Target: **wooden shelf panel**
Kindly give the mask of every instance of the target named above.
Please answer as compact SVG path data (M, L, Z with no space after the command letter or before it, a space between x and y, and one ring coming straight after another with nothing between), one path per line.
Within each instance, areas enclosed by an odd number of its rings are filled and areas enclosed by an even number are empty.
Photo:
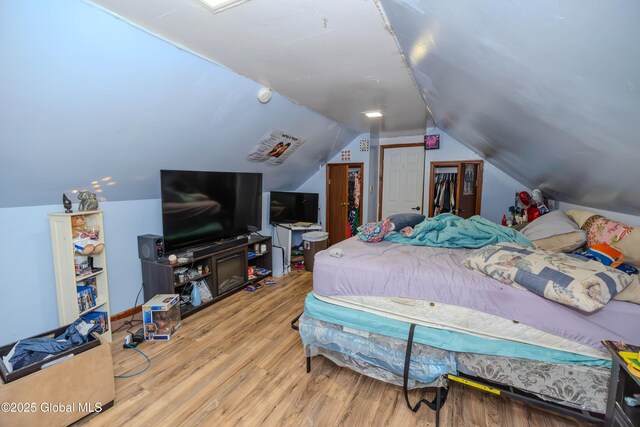
M77 276L76 277L76 282L84 281L85 280L89 278L94 277L104 272L104 269L101 268L101 269L92 273L87 275Z

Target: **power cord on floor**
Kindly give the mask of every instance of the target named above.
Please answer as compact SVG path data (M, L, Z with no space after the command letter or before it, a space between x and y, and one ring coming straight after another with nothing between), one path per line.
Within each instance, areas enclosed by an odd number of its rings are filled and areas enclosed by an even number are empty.
M113 333L117 332L126 326L129 326L127 330L127 333L131 334L131 333L130 329L136 324L139 324L143 322L140 320L134 320L134 318L137 313L134 313L129 320L126 321L116 329L112 331ZM140 288L137 294L134 304L134 308L137 307L137 303L140 295L144 287L144 283L142 283ZM137 322L134 324L133 322Z
M122 375L114 376L114 378L131 378L141 374L145 372L151 365L151 361L150 359L145 353L138 349L128 344L124 344L129 348L132 349L142 354L147 361L147 366L143 369L140 371L133 374L127 375Z

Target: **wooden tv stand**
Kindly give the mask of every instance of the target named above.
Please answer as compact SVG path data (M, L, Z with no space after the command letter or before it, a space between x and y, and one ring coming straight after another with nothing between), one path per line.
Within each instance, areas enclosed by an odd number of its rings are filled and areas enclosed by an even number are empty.
M191 281L205 280L213 296L213 300L195 307L190 304L181 303L181 314L183 318L193 314L242 289L247 285L260 281L267 276L257 276L250 280L248 276L248 266L264 267L272 271L272 242L270 236L250 236L248 242L242 242L224 249L199 256L196 250L193 260L185 263L170 264L156 261L141 260L143 281L144 297L146 302L157 294L178 294L182 296L190 296ZM202 272L191 278L185 277L183 281L179 280L177 272L185 268L192 271L197 270L200 265ZM258 253L254 250L256 245L266 245L266 251ZM249 252L254 252L255 256L249 260L248 256Z

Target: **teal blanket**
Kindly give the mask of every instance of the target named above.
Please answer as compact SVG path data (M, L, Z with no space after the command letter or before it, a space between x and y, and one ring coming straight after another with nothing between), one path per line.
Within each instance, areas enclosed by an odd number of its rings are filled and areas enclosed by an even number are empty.
M465 220L450 213L445 213L432 218L428 218L416 226L413 233L410 237L406 237L399 233L392 233L385 236L383 240L404 244L420 246L429 246L451 248L479 248L501 242L509 242L532 247L533 243L523 235L510 228L495 224L482 217L477 215Z

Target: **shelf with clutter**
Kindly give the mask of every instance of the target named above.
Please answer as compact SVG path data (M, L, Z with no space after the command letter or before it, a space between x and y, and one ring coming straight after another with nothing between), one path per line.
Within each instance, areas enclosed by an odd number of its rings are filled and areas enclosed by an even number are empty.
M548 202L539 189L534 189L531 194L526 191L516 192L515 197L514 205L509 207L509 214L503 215L502 221L502 225L518 229L522 228L528 223L549 212Z
M80 317L88 322L100 324L103 338L111 342L111 330L106 255L103 231L103 212L99 210L73 212L58 212L49 214L58 306L59 321L60 325L70 324Z

